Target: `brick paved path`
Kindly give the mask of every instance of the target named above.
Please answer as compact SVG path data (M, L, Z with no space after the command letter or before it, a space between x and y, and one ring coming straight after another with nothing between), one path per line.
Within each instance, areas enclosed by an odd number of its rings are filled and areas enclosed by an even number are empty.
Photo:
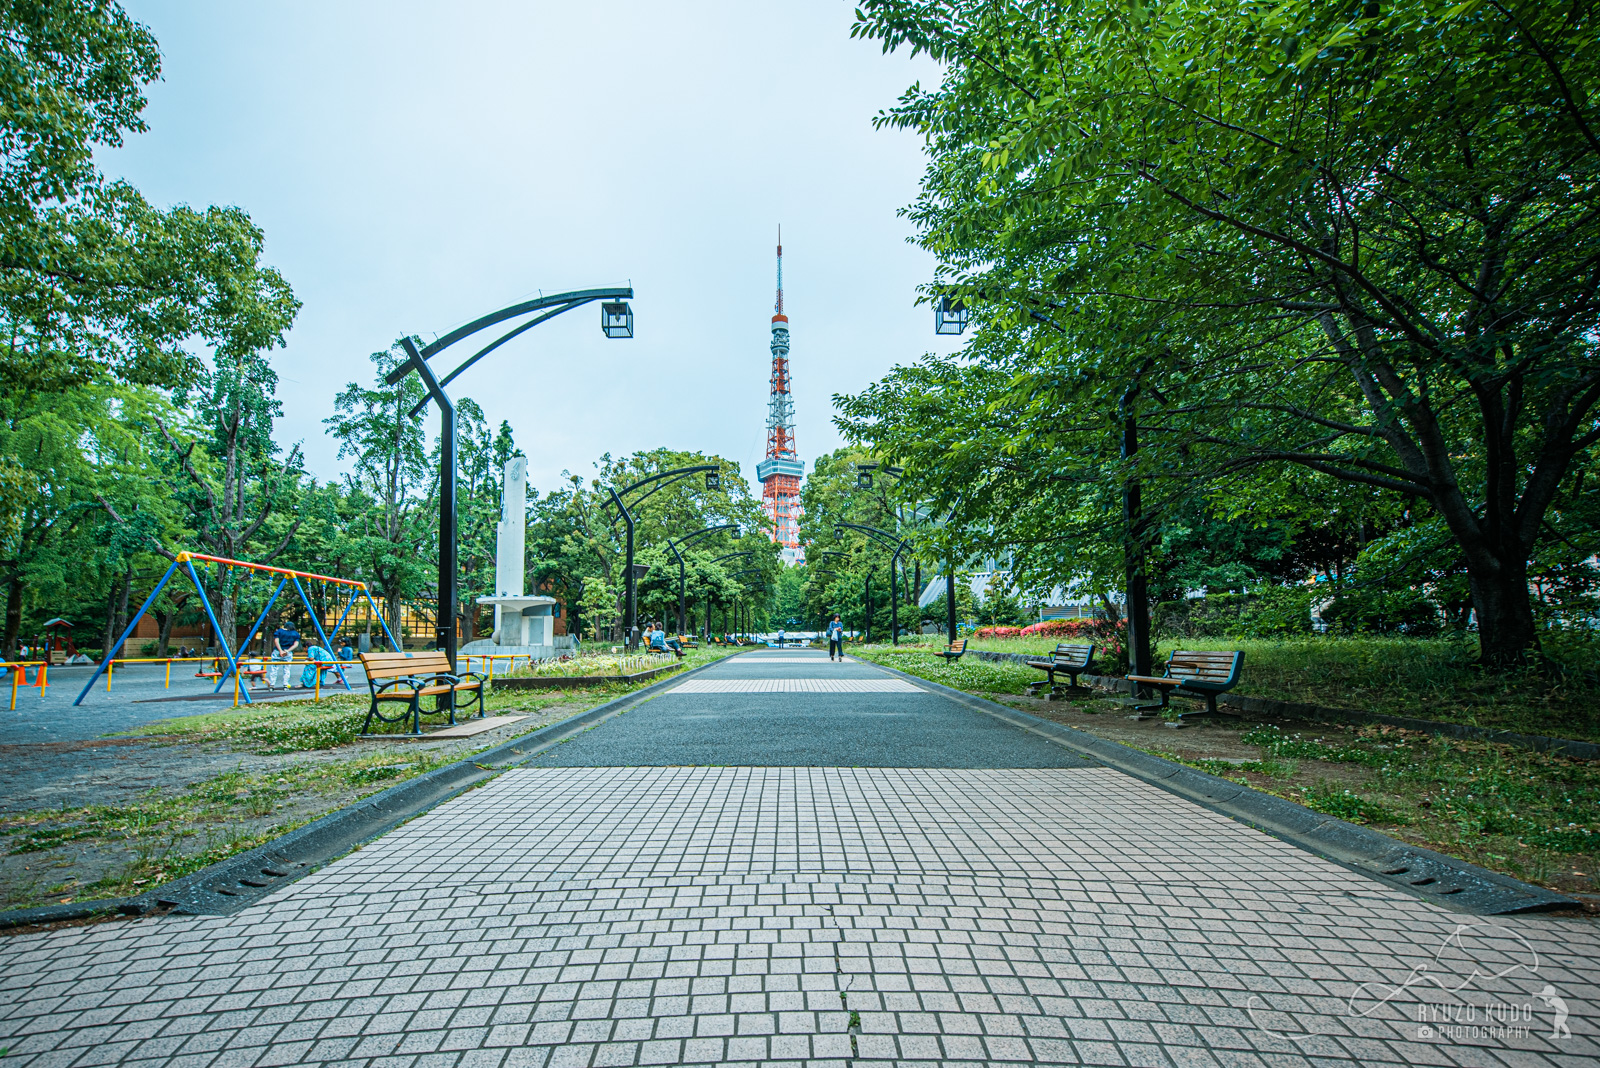
M1589 922L1531 917L1487 923L1405 896L1110 769L1080 765L1049 767L534 767L512 771L231 918L179 917L107 924L0 939L0 1032L13 1064L542 1066L807 1061L839 1065L901 1062L1279 1066L1307 1064L1594 1065L1600 938ZM750 694L663 697L646 706L656 716L756 717L746 703L697 713L697 701L748 701ZM1418 1039L1422 1004L1452 1004L1463 1026L1484 1026L1484 1006L1530 1031L1509 1036L1454 1033L1435 1009ZM1548 984L1569 1009L1572 1037L1551 1039L1552 1009L1535 997ZM636 710L588 733L662 727ZM794 702L844 700L846 695L766 694L776 715ZM728 665L733 677L771 668ZM1438 979L1395 991L1418 973Z

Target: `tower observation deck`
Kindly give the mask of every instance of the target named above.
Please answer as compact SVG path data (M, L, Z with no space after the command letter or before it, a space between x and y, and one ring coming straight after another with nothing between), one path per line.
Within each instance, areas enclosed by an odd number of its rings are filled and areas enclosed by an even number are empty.
M781 229L777 251L777 293L774 314L771 321L771 371L769 403L767 417L767 445L765 458L757 467L757 476L762 485L763 510L773 524L772 539L782 547L781 556L786 564L804 564L804 551L799 541L800 489L805 467L796 454L789 368L789 321L783 305Z

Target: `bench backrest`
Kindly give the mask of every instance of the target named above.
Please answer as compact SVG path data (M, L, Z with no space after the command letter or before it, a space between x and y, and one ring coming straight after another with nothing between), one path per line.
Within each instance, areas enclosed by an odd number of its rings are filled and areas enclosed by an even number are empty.
M965 651L968 639L961 639L951 643L949 651L957 653L961 653Z
M452 673L448 658L442 651L410 653L360 653L360 660L368 678L374 680L400 678L414 675L423 676Z
M1241 651L1180 651L1172 653L1167 665L1167 675L1172 678L1189 679L1216 684L1232 684L1237 682L1243 656Z
M1093 644L1060 643L1056 647L1052 658L1058 665L1074 667L1087 667L1092 659L1095 648Z

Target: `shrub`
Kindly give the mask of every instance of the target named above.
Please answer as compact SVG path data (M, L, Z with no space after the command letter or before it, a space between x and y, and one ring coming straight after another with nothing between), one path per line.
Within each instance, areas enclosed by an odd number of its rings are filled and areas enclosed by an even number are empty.
M1041 621L1020 629L1016 634L1021 637L1048 636L1077 637L1085 633L1086 628L1095 621L1093 619L1054 619Z
M1023 636L1028 632L1021 628L1014 626L988 626L978 628L975 633L976 638L1014 638Z
M1338 633L1399 634L1416 637L1432 637L1441 631L1441 614L1439 608L1421 591L1410 587L1390 590L1358 588L1339 590L1331 604L1323 606L1320 615Z
M1225 637L1238 638L1268 638L1310 633L1310 610L1315 592L1308 586L1265 586L1248 593L1214 593L1204 597L1160 603L1151 612L1157 634L1174 638Z

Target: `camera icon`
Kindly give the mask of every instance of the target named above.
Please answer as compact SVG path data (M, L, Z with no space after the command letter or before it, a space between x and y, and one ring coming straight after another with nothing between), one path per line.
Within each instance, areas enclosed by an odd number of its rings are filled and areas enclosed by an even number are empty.
M1435 1037L1435 1033L1434 1029L1425 1025L1419 1027L1417 1033L1417 1038L1420 1040L1430 1039Z

